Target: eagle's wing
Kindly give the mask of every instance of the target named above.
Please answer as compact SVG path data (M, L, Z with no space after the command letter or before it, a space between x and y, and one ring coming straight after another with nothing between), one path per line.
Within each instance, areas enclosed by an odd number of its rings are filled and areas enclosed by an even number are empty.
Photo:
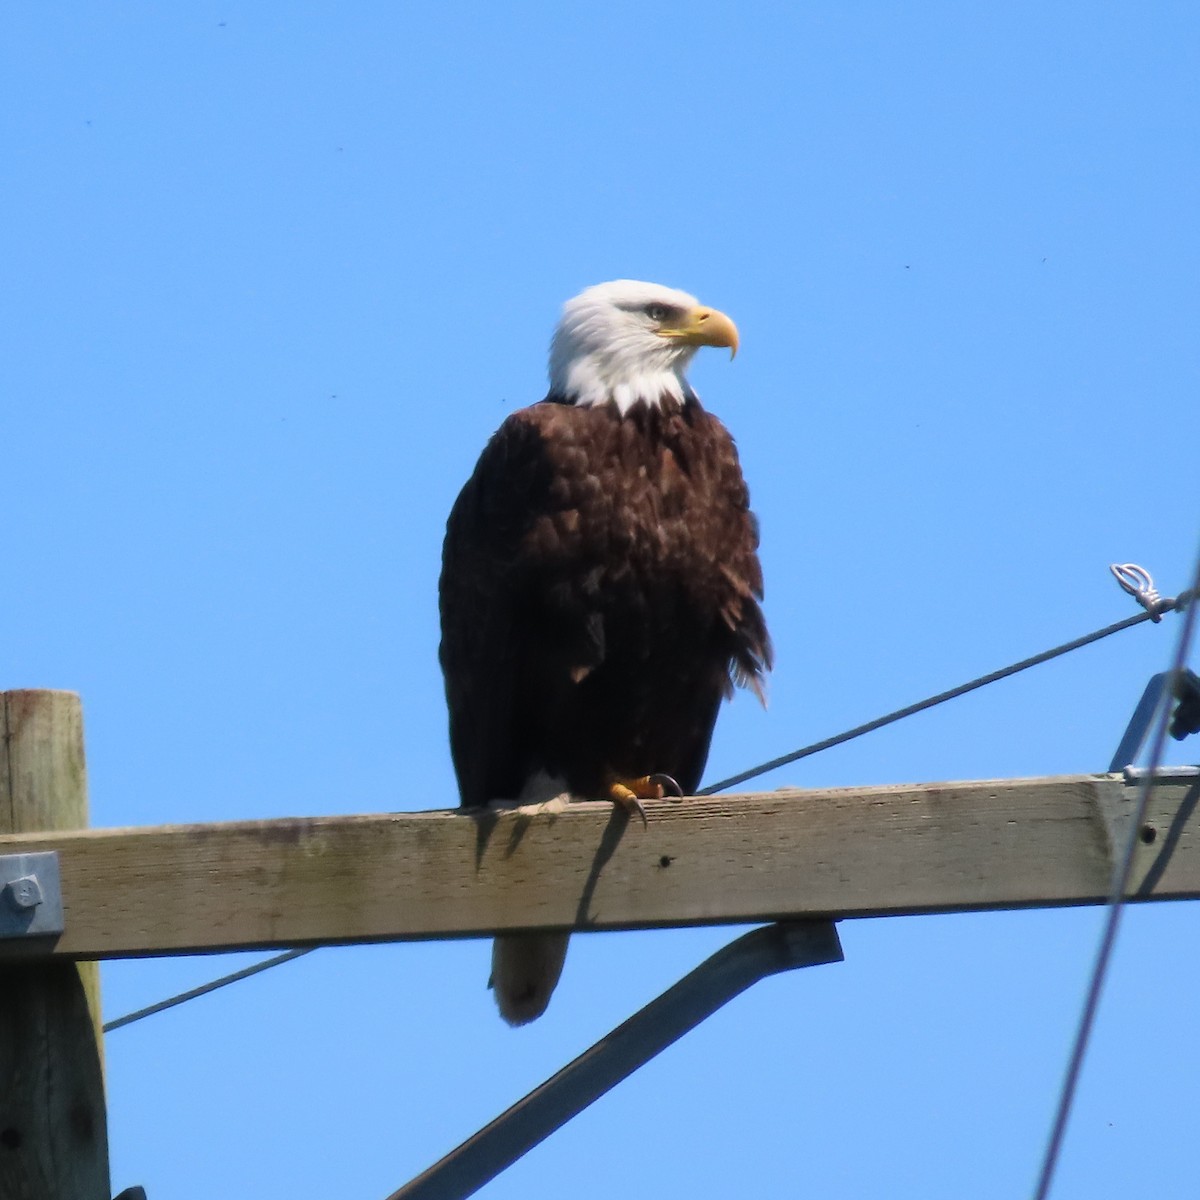
M530 527L547 508L551 476L536 409L524 409L510 415L487 444L472 474L454 504L447 525L439 590L442 636L439 657L443 669L450 720L450 745L464 807L480 806L495 798L516 798L524 783L524 754L516 733L522 666L526 652L520 597L528 592L534 562L519 550Z
M774 663L772 645L760 604L764 594L762 569L759 557L759 525L750 505L748 489L744 479L734 441L719 419L710 413L702 413L708 431L704 441L713 454L714 490L729 502L710 511L714 526L704 539L707 544L722 548L723 554L716 566L721 582L720 612L722 621L733 637L728 667L730 687L749 687L765 705L765 677Z

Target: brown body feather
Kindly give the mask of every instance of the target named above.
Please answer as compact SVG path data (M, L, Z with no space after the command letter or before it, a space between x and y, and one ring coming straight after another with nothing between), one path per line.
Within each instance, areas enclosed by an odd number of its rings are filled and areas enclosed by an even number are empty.
M763 594L756 525L733 441L723 425L694 401L636 405L622 417L614 404L579 407L552 399L512 414L491 439L454 506L447 526L440 589L442 640L440 651L450 716L450 742L464 807L518 797L537 771L559 779L578 798L602 798L611 779L667 772L690 794L699 786L720 701L737 682L759 691L772 654L759 600Z

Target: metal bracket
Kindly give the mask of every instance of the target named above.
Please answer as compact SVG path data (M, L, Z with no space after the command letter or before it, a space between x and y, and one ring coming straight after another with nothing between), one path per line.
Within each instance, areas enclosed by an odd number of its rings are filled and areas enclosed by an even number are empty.
M1155 781L1184 780L1200 778L1200 765L1163 766L1154 771L1152 776ZM1127 766L1123 769L1123 782L1128 785L1136 784L1151 775L1150 768Z
M0 938L29 938L59 935L65 930L58 853L53 851L35 853L0 855Z
M778 923L758 928L726 946L628 1020L421 1175L390 1196L387 1200L463 1200L481 1187L622 1080L758 980L794 968L842 961L843 955L834 923L826 919Z
M1191 734L1200 732L1200 676L1185 667L1175 685L1174 692L1177 702L1168 731L1174 740L1182 740Z
M1169 701L1168 687L1170 672L1162 672L1153 676L1148 683L1138 703L1108 768L1109 773L1118 772L1133 764L1141 752L1156 714L1163 703Z
M1110 773L1125 771L1127 779L1145 776L1145 770L1133 777L1130 773L1140 771L1132 766L1141 752L1154 721L1162 706L1177 700L1178 704L1169 731L1179 741L1195 730L1193 726L1200 711L1200 680L1193 671L1185 669L1179 679L1173 682L1174 671L1161 672L1151 678L1137 705L1108 769Z

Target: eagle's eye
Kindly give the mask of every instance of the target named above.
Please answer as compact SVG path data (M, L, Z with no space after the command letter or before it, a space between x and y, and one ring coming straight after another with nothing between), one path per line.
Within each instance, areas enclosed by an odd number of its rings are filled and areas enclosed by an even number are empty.
M647 316L652 320L658 322L665 320L669 314L669 308L661 303L651 302L645 306L644 311Z

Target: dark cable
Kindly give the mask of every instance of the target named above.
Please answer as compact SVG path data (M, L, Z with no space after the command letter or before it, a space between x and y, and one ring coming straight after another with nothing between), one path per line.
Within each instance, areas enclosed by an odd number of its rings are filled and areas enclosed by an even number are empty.
M149 1006L124 1015L104 1024L103 1032L107 1033L141 1019L209 993L227 985L241 980L309 953L317 947L308 947L285 952L233 973L220 977L202 985Z
M1109 897L1106 920L1091 975L1033 1200L1046 1200L1060 1154L1082 1067L1085 1058L1124 907L1135 851L1145 819L1156 772L1162 761L1171 709L1171 698L1184 675L1198 604L1187 604L1185 617L1171 671L1172 685L1164 690L1161 708L1156 720L1148 768L1140 783L1136 808ZM1198 557L1193 588L1176 601L1177 608L1200 595L1200 561Z
M710 795L780 767L849 741L890 724L990 684L1144 622L1158 619L1161 612L1170 611L1186 602L1187 592L1176 600L1164 604L1155 612L1144 612L1018 662L836 735L774 759L701 789L697 794L701 796Z

